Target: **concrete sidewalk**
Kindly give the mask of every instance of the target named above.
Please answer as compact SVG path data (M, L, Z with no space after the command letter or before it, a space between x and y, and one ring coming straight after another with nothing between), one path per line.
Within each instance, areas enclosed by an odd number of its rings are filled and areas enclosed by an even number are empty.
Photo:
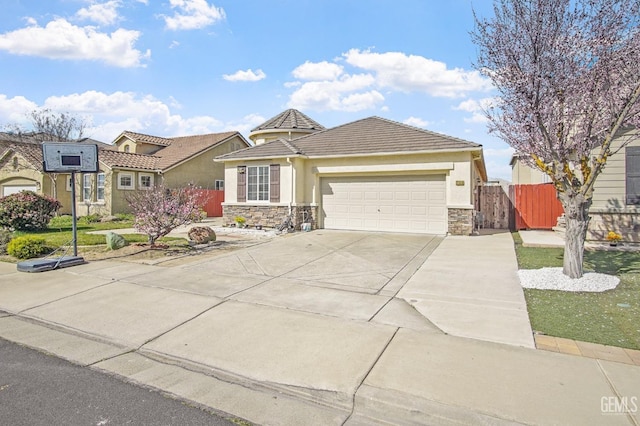
M508 345L478 339L498 340L496 332L512 333L506 325L511 320L521 337L523 319L514 282L513 245L508 234L464 238L347 232L317 231L290 235L210 259L204 258L180 266L164 267L109 261L103 261L40 274L17 273L14 265L0 263L0 312L0 336L183 398L259 424L541 424L640 424L637 410L621 415L614 401L632 402L640 396L640 367L537 350L518 337ZM483 323L483 312L502 325L493 328ZM473 338L457 337L476 327Z

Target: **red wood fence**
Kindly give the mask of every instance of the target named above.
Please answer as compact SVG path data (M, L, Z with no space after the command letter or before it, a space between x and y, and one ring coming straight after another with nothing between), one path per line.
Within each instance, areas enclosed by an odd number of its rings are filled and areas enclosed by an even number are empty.
M207 217L223 217L222 202L224 202L224 190L210 190L202 189L201 192L206 201L206 202L203 208L207 214Z
M556 196L556 191L553 184L538 184L536 185L511 185L509 189L509 197L513 205L513 219L512 223L515 230L526 229L551 229L556 225L558 217L564 213L562 205Z

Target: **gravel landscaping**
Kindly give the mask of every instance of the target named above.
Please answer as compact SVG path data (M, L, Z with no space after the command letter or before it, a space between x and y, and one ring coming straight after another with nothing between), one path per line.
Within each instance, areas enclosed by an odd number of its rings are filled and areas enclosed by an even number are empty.
M589 272L584 274L582 278L576 279L572 279L563 274L561 267L546 267L541 269L523 269L518 271L518 273L522 287L526 288L546 290L555 290L577 292L601 292L616 288L620 281L619 277L600 273Z

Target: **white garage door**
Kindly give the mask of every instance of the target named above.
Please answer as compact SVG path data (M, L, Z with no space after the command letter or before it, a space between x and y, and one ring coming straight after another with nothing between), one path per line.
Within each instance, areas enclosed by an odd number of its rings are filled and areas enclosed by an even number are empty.
M37 190L36 186L4 186L2 192L3 192L2 196L5 196L20 192L26 190L32 191L36 192Z
M445 188L445 175L429 175L425 176L352 177L335 177L322 179L322 208L324 215L324 228L330 229L428 233L445 234L447 229L447 220Z

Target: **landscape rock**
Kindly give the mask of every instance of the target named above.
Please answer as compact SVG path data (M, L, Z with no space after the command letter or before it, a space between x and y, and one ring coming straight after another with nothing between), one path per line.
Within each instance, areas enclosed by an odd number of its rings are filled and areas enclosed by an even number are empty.
M126 240L122 236L111 231L110 231L105 234L106 236L106 240L107 248L111 250L116 250L122 248L127 245Z
M212 228L204 226L199 226L191 228L188 232L189 239L193 241L197 244L205 244L216 240L216 236L215 232Z

